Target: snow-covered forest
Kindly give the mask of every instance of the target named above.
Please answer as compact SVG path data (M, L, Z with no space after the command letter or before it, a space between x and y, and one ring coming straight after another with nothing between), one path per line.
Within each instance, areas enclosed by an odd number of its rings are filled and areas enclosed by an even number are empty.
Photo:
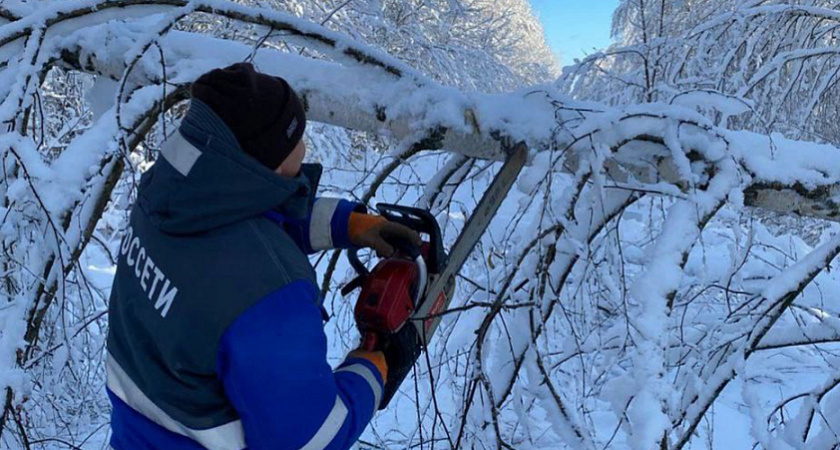
M309 160L326 166L322 193L374 203L385 201L430 208L451 246L509 149L523 141L529 148L529 163L458 278L456 296L430 346L387 410L380 412L362 437L360 448L479 449L840 449L840 283L835 258L840 252L840 3L832 0L622 0L613 17L614 45L561 68L546 43L542 26L525 0L0 0L0 195L0 381L4 405L0 421L0 449L107 449L109 406L104 387L107 304L119 244L140 175L155 162L161 143L174 133L186 109L190 83L207 70L243 61L288 80L307 105ZM354 275L341 251L313 256L330 318L326 325L333 364L359 344L352 308L355 298L338 292Z

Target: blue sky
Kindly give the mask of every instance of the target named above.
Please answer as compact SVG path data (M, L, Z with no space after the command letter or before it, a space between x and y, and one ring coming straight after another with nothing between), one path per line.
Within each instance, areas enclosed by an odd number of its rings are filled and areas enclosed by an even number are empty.
M567 65L573 63L574 58L580 58L592 52L593 47L600 49L610 45L610 30L612 13L618 4L618 0L530 0L533 7L544 26L548 42L556 53L560 54L562 64Z

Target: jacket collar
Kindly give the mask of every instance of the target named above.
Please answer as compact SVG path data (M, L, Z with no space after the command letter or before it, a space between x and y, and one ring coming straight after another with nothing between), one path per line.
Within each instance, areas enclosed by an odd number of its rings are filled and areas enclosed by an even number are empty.
M304 165L298 177L285 177L278 175L244 152L227 126L206 104L194 99L178 131L183 138L179 146L188 146L194 158L188 171L179 171L165 158L159 158L153 167L144 174L138 194L138 203L156 227L169 234L186 234L202 232L265 214L273 209L292 219L306 219L312 205L322 169L319 165Z

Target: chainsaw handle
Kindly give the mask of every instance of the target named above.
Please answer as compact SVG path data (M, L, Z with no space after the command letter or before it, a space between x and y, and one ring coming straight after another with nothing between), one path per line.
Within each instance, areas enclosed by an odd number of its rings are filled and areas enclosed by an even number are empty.
M406 256L413 260L415 260L421 256L421 252L420 247L417 246L412 242L398 236L387 235L382 238L396 250L402 252Z
M360 259L358 255L358 248L353 248L348 251L348 259L351 265L360 277L365 277L369 275L369 271L362 261Z
M430 273L440 273L446 264L446 255L443 249L441 233L439 225L437 221L430 211L423 209L394 204L379 203L375 206L380 215L389 221L401 224L411 229L420 233L426 233L429 237L428 268Z
M427 211L401 205L394 204L378 203L376 206L380 215L389 221L401 224L418 232L427 232L428 224Z
M360 346L364 351L372 352L376 351L379 340L378 335L374 332L364 332L362 336L362 341Z

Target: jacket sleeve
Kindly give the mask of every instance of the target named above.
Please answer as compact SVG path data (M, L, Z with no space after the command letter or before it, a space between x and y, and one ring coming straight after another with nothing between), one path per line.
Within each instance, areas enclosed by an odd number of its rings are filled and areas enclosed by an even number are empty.
M299 247L308 255L318 251L336 248L345 249L352 248L349 235L349 220L352 212L364 212L365 208L362 204L341 199L324 197L318 197L315 202L308 217L303 221L285 220L283 225L288 234L297 242Z
M328 450L348 449L353 445L367 426L378 406L383 388L383 377L376 365L367 359L349 357L334 372L326 361L327 344L320 312L314 301L317 295L314 286L306 282L295 282L271 294L247 310L230 325L221 338L217 368L227 396L240 416L249 450L287 449Z

